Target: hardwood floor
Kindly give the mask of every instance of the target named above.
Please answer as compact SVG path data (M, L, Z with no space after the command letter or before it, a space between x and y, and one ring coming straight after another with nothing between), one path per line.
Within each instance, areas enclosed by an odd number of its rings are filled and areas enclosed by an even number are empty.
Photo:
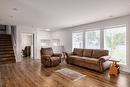
M70 65L63 63L56 67L48 68L43 68L45 67L41 65L40 60L37 60L25 59L20 63L16 63L10 64L0 65L0 69L1 75L0 81L2 85L0 87L130 87L130 75L125 73L121 73L118 77L110 77L107 73L107 72L103 74L93 71L85 69L86 68L82 68L72 65ZM86 75L86 77L74 82L64 78L64 77L59 75L55 73L55 71L60 69L66 67L81 73Z

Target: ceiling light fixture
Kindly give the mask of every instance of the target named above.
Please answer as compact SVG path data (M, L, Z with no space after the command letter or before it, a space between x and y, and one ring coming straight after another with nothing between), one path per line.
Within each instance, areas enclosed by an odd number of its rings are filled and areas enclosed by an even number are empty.
M113 15L109 16L111 18L114 16L111 16Z
M13 11L18 11L18 9L17 8L13 8Z
M52 31L49 29L45 29L45 31Z
M13 16L10 16L10 18L13 18Z

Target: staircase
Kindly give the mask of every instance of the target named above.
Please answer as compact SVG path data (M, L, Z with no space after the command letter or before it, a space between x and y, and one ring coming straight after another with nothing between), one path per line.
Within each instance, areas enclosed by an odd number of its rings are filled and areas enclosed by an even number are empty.
M11 35L4 34L0 34L0 66L2 64L15 63L15 58L14 54L13 47L11 39Z

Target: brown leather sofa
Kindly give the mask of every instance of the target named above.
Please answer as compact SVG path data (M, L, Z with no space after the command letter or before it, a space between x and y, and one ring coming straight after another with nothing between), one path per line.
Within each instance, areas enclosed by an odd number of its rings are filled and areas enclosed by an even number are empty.
M71 54L67 54L67 56L66 60L68 64L72 64L80 66L94 70L101 72L102 72L107 69L108 69L110 65L110 61L108 61L110 57L109 55L108 57L109 52L108 50L94 49L82 49L74 48L73 52Z
M59 65L60 62L61 64L61 56L63 55L59 54L53 53L53 49L51 48L41 48L41 62L44 66L49 67Z

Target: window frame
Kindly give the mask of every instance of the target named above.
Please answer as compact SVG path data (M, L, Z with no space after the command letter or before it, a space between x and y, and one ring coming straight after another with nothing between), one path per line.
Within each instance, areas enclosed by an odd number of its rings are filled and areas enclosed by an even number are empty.
M124 24L124 25L110 26L112 27L108 26L110 27L105 27L103 30L103 34L105 34L105 30L108 30L114 28L125 27L126 28L125 35L126 33L125 37L125 41L126 45L125 43L126 50L125 48L126 52L125 55L126 53L126 58L125 59L126 63L124 64L119 62L120 65L126 66L127 64L127 58L128 58L127 54L128 56L127 51L127 46L128 48L127 41L127 25ZM103 42L105 38L106 37L103 37ZM104 44L103 47L105 50ZM102 43L105 44L105 42Z
M76 47L73 47L73 33L82 33L82 47L80 48L84 48L84 32L80 30L81 31L76 31L72 32L72 36L71 34L72 38L72 50Z
M84 34L85 38L85 43L84 48L87 48L86 41L87 43L86 39L87 41L86 36L87 31L88 32L99 31L99 39L100 43L99 48L96 49L100 49L101 47L101 29L97 28L93 30L89 30L85 31L85 36ZM91 48L89 49L93 49L95 48Z
M125 61L126 59L126 64L119 64L123 66L124 66L128 65L128 61L127 61L129 57L129 48L128 50L129 45L128 40L129 42L128 38L128 34L127 30L128 32L128 28L127 24L123 24L121 25L107 26L103 26L99 28L100 27L96 28L92 28L84 30L74 31L71 33L77 33L82 32L83 33L82 38L83 43L82 44L83 47L81 48L87 48L86 43L86 32L93 31L98 31L99 29L100 35L100 48L98 49L105 49L104 44L104 37L105 39L104 33L106 32L103 32L107 29L109 29L121 27L126 27L126 57ZM72 42L72 50L73 48L73 41ZM73 40L73 36L72 39ZM92 47L92 49L93 49L93 48Z

